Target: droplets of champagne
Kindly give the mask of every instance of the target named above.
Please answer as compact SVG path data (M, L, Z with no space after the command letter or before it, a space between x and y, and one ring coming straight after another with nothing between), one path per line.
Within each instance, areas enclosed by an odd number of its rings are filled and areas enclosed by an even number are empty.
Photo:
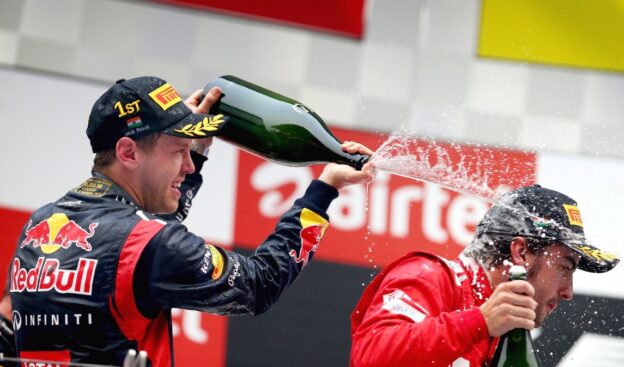
M371 159L377 169L405 177L430 182L463 194L475 196L487 201L495 201L506 188L493 187L492 178L504 174L503 172L498 172L494 165L495 161L492 155L492 150L476 145L472 146L469 152L465 150L466 145L460 145L455 143L439 144L433 139L421 137L406 127L400 127L391 134L375 153Z

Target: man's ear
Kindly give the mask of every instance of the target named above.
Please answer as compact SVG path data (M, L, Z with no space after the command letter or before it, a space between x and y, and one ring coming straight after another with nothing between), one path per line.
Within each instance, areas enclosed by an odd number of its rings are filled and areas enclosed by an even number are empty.
M528 244L523 237L516 237L511 241L510 245L511 259L514 265L520 265L526 267L527 265Z
M137 159L138 159L137 151L138 149L136 142L130 138L126 137L122 137L116 144L116 157L118 161L125 169L130 170L134 170L138 165Z

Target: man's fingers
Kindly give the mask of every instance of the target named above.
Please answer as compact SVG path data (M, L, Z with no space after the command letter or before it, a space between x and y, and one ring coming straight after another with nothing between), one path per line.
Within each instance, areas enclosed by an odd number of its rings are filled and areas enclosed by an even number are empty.
M533 310L537 307L537 302L532 298L528 296L522 294L518 294L511 292L500 292L500 294L495 298L495 302L503 304L508 304L510 305L522 307Z
M523 328L529 330L535 328L535 323L537 302L533 298L535 291L533 287L529 282L521 280L516 280L499 284L492 295L480 308L486 320L488 327L488 331L491 336L499 336L512 329L517 328Z
M501 287L501 290L508 290L514 293L518 294L527 295L525 296L533 297L535 293L535 289L528 281L520 280L515 280L513 281L509 281L498 286Z
M374 177L375 173L375 167L374 163L369 161L370 162L365 163L361 170L367 172L372 176L370 177Z
M323 171L319 177L319 180L323 181L333 186L337 189L340 189L345 186L353 184L357 184L369 182L373 179L372 171L358 171L348 166L331 163L326 165Z
M212 87L206 95L202 101L200 105L200 109L204 107L208 110L210 106L217 102L221 95L221 89L218 87Z
M217 102L221 95L221 90L217 87L213 87L204 97L203 90L199 89L192 93L184 102L191 110L194 113L200 113L207 114L214 103Z
M196 112L201 96L202 90L197 90L184 100L184 104L188 107L194 112Z
M522 328L527 330L531 330L535 328L535 321L531 319L520 317L511 317L508 324L509 327L507 331L517 328Z
M353 154L359 153L360 154L371 155L374 153L372 150L365 146L359 143L350 141L346 141L341 144L342 149L347 152Z
M485 307L481 306L481 311L483 314L491 336L499 336L515 328L523 328L529 330L535 328L535 323L536 313L532 309L503 302L499 304L495 303ZM498 301L502 301L502 297L500 297ZM527 296L519 296L523 297Z
M199 99L202 93L202 91L203 90L199 89L194 92L187 98L190 100L199 101Z
M513 317L521 318L531 320L535 320L536 316L536 312L532 309L520 306L511 306L511 307L508 312Z
M353 183L363 183L371 181L373 178L371 172L362 170L363 171L356 171L352 173L351 173L349 181Z

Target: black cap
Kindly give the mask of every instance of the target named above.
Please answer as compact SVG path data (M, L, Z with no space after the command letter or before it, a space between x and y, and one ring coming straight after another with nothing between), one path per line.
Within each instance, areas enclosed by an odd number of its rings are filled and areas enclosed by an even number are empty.
M526 237L565 245L581 255L579 269L590 272L599 273L608 271L615 267L620 260L613 254L607 253L588 243L585 237L581 216L576 202L569 197L556 191L544 188L539 185L534 185L512 191L501 196L495 204L486 214L477 227L476 232L477 239L487 233L493 238L506 237Z
M104 93L95 103L90 114L87 130L93 152L99 152L113 148L119 139L126 136L135 140L153 133L160 132L170 135L186 138L200 138L217 135L225 124L227 118L222 115L211 115L194 113L184 104L177 91L165 81L156 77L145 76L126 80L119 80Z

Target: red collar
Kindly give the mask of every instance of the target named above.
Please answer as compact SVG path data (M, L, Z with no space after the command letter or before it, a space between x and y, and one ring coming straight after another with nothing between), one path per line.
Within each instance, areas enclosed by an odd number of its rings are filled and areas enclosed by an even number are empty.
M475 306L479 306L485 302L490 297L493 292L487 275L481 266L472 258L460 254L458 261L462 266L470 281L470 284L475 302Z

